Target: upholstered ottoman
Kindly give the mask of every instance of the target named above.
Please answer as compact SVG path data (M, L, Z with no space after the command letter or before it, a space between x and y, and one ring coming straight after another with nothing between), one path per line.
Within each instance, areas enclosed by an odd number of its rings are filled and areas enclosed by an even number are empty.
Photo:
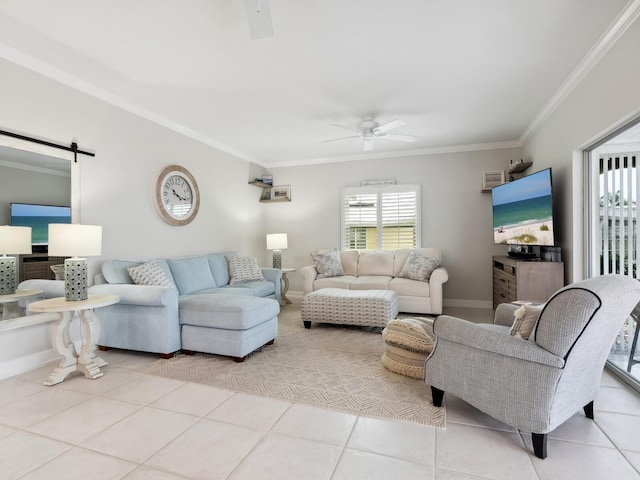
M202 352L233 357L237 361L243 361L248 354L265 344L272 343L277 335L278 328L277 317L280 310L278 300L238 295L208 294L198 294L180 298L179 320L181 325L181 345L185 353Z
M433 319L427 318L404 318L391 321L382 332L385 343L385 351L382 356L382 362L385 367L393 372L417 379L424 379L424 367L426 359L432 350L435 340L435 336L433 332Z
M397 316L399 309L398 296L396 292L387 290L350 290L335 288L323 288L309 293L303 297L302 308L302 318L305 328L310 328L312 321L323 323L377 327L385 327L389 321Z

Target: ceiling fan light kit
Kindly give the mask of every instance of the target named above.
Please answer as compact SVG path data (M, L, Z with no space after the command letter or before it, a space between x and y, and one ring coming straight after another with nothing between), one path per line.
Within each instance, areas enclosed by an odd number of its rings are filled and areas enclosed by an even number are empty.
M366 118L362 121L360 129L353 129L344 125L336 124L332 125L341 128L346 129L358 135L354 135L327 140L322 143L326 143L353 138L362 138L363 142L363 152L371 151L374 147L374 138L380 138L388 140L407 142L414 143L417 137L409 135L393 134L385 133L391 130L399 128L408 125L403 121L398 119L382 124L379 123L370 118Z

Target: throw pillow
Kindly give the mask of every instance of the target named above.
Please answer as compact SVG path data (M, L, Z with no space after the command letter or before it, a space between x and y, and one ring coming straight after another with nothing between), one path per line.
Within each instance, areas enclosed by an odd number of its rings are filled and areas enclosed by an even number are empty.
M234 256L226 256L230 278L229 284L248 282L252 281L265 280L261 270L258 265L256 258L252 257Z
M544 306L545 305L533 305L528 303L523 305L514 312L514 322L509 332L510 335L523 339L528 339L535 325Z
M430 277L434 270L440 266L440 261L429 257L424 256L412 251L407 258L401 271L399 272L398 277L422 281L429 281Z
M171 279L169 279L162 267L156 262L147 262L140 265L127 268L128 272L135 284L142 285L157 286L176 289L175 285Z
M340 258L339 252L336 248L332 250L315 252L310 254L313 260L318 273L317 278L325 278L345 275Z

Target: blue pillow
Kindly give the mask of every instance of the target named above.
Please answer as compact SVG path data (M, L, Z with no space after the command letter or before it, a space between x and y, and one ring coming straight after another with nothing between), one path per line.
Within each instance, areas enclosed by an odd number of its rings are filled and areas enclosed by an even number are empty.
M203 256L178 259L167 259L173 279L181 295L185 295L202 290L216 288L217 286L211 271L207 258Z

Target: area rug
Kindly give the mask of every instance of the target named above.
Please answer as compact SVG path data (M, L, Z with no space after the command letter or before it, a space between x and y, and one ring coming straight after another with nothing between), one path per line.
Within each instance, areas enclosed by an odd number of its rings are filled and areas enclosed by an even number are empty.
M445 408L432 405L430 388L422 381L396 374L384 368L381 361L384 345L380 329L319 324L313 324L311 329L304 329L298 305L287 305L279 315L279 333L273 345L265 346L253 353L242 364L225 357L206 354L178 355L170 359L160 359L138 370L142 374L152 375L209 385L241 392L333 409L358 415L386 418L422 424L438 428L445 428Z

